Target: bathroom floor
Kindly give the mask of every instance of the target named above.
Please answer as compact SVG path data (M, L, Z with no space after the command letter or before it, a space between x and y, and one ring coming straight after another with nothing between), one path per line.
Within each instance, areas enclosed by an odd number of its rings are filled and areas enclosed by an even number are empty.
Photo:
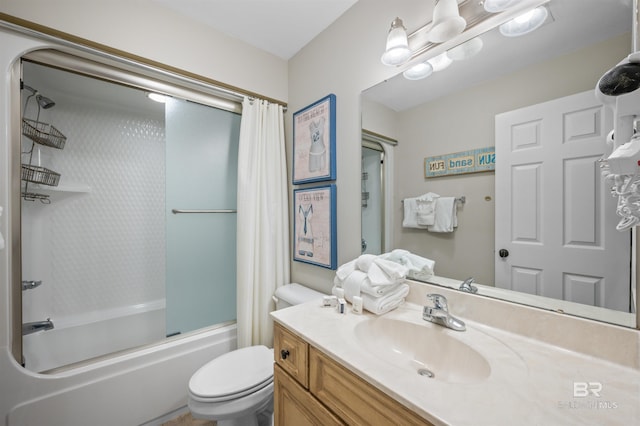
M162 424L162 426L216 426L216 421L195 419L191 416L191 413L185 413L176 418Z

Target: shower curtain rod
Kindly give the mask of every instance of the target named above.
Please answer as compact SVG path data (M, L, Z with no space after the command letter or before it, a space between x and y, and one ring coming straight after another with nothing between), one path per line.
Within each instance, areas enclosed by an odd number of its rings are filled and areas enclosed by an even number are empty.
M113 61L125 66L133 66L143 69L148 72L158 73L168 78L174 79L183 83L192 85L215 92L219 97L240 103L244 97L261 99L276 104L282 105L285 112L287 107L286 102L249 91L191 72L155 61L95 42L30 21L0 12L0 27L12 30L24 35L32 36L41 40L60 44L66 47L71 47L107 60Z

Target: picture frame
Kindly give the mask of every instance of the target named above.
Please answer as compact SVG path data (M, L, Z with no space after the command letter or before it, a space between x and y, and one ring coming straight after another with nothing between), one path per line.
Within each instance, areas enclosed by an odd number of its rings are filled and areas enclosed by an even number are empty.
M314 187L295 189L293 193L294 220L293 245L293 260L312 264L334 270L337 268L337 244L336 233L337 229L336 218L336 184L331 184Z
M336 138L336 97L333 93L298 111L293 114L293 168L292 179L294 185L322 181L336 180L336 154L335 150Z

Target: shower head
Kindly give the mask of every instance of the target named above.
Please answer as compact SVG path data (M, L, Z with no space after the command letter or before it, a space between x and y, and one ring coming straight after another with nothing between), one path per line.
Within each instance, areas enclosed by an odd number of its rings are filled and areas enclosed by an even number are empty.
M32 94L29 96L33 96L35 95L37 103L41 108L46 109L50 108L54 106L55 106L55 102L51 99L42 95L35 89L27 85L23 84L23 88L30 91Z
M40 106L44 109L47 109L52 107L55 106L55 102L49 98L39 94L37 95L36 96L36 100Z

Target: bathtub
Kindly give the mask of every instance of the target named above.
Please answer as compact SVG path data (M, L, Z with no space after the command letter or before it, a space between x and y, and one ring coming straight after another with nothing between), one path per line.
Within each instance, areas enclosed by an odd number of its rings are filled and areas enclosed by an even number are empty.
M71 317L51 317L55 329L41 331L23 336L23 351L26 369L36 372L42 372L108 354L161 341L165 338L165 299L108 310L88 313Z
M180 338L166 340L162 343L120 353L69 368L56 370L44 376L21 368L17 369L18 374L3 384L6 389L20 389L24 391L4 393L7 425L43 425L78 426L87 424L87 412L91 417L91 423L97 426L120 425L134 425L157 426L180 413L187 412L187 391L188 381L195 371L207 362L236 348L237 330L235 321L229 321L187 334ZM25 336L37 340L46 340L46 333L57 331L53 329ZM84 327L78 325L58 330L61 334L66 329L71 335ZM105 327L99 322L95 322L92 327ZM0 353L0 365L4 365Z

